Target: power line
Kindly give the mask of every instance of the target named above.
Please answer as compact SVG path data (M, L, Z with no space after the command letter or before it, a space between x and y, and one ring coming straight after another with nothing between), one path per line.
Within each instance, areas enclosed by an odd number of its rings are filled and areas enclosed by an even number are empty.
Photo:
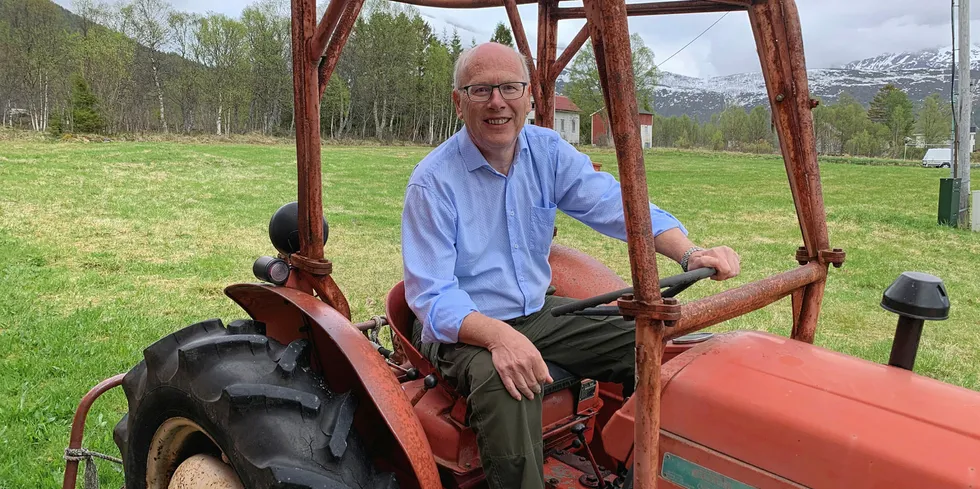
M728 15L730 11L724 14L713 23L707 28L699 34L693 39L681 48L659 64L655 65L655 68L658 68L689 46Z

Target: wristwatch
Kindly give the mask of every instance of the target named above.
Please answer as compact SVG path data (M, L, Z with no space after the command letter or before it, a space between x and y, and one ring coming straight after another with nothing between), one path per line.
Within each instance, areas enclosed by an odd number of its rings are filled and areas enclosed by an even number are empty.
M705 251L705 249L697 246L693 246L686 251L680 261L680 265L683 271L686 272L688 271L688 262L690 257L694 252L701 251Z

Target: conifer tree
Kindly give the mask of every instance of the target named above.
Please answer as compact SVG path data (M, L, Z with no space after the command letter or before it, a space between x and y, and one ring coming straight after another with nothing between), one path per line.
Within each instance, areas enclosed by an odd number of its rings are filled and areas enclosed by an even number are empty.
M496 26L495 30L490 40L491 42L495 42L506 45L512 47L514 46L512 34L505 24L499 21Z
M71 118L74 132L83 133L101 133L104 129L104 121L97 107L98 102L95 96L91 91L88 84L81 75L77 74L72 76L71 99Z

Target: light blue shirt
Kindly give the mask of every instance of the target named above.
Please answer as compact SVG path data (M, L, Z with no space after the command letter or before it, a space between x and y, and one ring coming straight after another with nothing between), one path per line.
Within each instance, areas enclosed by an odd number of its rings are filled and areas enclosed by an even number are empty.
M402 243L406 301L423 325L422 342L456 343L462 320L473 311L504 321L541 310L552 273L548 260L557 209L605 235L625 241L626 236L620 183L608 173L594 171L589 156L582 154L552 130L527 124L519 134L517 155L507 176L493 169L473 143L465 128L436 148L416 166L407 184L402 223ZM672 228L686 229L674 216L650 204L654 235Z

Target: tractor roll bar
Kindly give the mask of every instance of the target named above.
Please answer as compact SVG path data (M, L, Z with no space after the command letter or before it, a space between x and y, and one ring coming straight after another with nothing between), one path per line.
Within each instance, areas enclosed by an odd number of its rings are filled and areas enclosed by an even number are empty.
M681 318L670 328L665 336L666 340L677 338L704 328L708 327L762 308L786 296L811 284L824 281L828 272L826 266L813 262L798 268L688 303L681 306Z
M654 308L664 304L660 290L655 244L649 205L648 188L640 138L640 129L625 3L599 0L585 0L584 7L588 20L601 85L612 130L621 180L628 247L634 292L629 301L619 300L621 310L630 302L636 322L636 403L645 408L638 410L634 430L634 487L657 488L658 446L660 427L660 367L662 360L665 331L664 316L657 316Z
M637 372L636 398L641 407L635 426L635 487L655 489L657 480L661 354L665 340L755 310L792 293L793 339L813 342L829 263L842 263L844 254L830 248L816 152L811 109L817 104L810 99L799 16L794 0L685 0L627 4L622 0L584 0L582 7L559 7L559 0L392 0L421 6L451 8L505 7L520 51L528 58L536 104L535 125L554 127L555 79L587 38L591 38L620 170L634 295L619 299L620 308L636 318ZM752 28L803 240L802 250L795 255L802 267L682 306L662 300L648 205L647 183L640 140L627 20L628 16L734 11L746 10ZM330 276L330 262L324 259L323 243L319 118L320 100L364 0L336 0L329 5L318 27L315 18L315 0L292 0L292 32L300 236L301 250L289 262L302 270L318 296L349 319L350 311L344 294ZM533 58L516 5L538 4L537 56ZM584 17L588 21L560 57L556 59L558 20ZM668 334L664 320L676 321Z
M631 4L626 5L627 14L631 16L719 12L728 11L747 10L751 4L751 0L679 0L677 1L667 1ZM429 7L467 9L478 8L488 8L505 6L511 0L391 0L401 3ZM557 8L556 13L557 19L586 18L584 7ZM558 2L543 2L536 0L513 0L515 4L554 3Z

